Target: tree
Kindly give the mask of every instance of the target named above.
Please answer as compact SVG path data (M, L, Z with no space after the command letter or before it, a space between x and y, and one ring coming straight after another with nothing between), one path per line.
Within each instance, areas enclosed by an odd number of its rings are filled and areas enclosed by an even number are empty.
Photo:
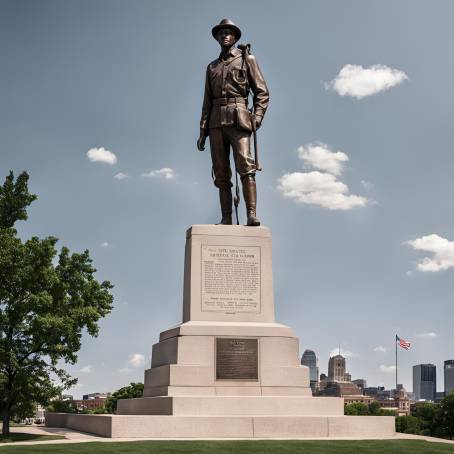
M420 429L420 419L414 416L408 416L396 416L396 432L411 434L420 434L421 430Z
M62 361L73 365L77 360L77 353L81 346L82 333L84 329L92 336L98 336L98 320L107 315L112 309L113 297L110 292L112 286L109 281L98 282L94 276L96 270L92 265L88 250L71 254L67 247L62 247L58 254L56 247L57 239L53 237L41 239L34 237L24 242L18 236L14 226L17 220L27 220L27 207L38 197L28 192L28 176L25 171L15 179L11 171L0 190L0 410L3 421L3 434L9 434L9 421L12 416L25 412L33 402L47 406L52 398L58 397L62 391L77 382L60 365Z
M418 403L415 408L413 415L419 419L420 428L423 435L436 436L440 433L440 427L439 414L440 408L439 404L427 402L423 403Z
M129 386L123 387L113 393L107 399L105 407L108 413L115 413L117 409L117 401L120 399L126 399L142 397L144 387L143 383L135 383L131 382Z
M441 401L440 405L439 420L442 432L452 440L454 435L454 392L449 394Z
M53 400L47 408L46 410L49 412L66 413L76 413L77 409L73 401L69 400L65 400L57 399L58 400Z
M368 405L365 404L361 402L354 402L356 403L347 404L345 407L345 412L344 410L345 415L364 416L369 416L369 410Z
M379 403L375 401L372 401L368 406L370 416L371 415L375 416L379 416L381 413L381 408Z

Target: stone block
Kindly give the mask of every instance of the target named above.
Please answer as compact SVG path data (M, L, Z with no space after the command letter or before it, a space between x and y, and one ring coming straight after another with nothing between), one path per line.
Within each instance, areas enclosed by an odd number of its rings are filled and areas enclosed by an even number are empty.
M389 437L395 434L395 417L391 416L345 416L341 417L337 417L329 418L328 424L329 436L334 437Z
M328 437L328 422L329 418L326 416L289 416L280 418L273 416L254 417L254 437L259 438L302 438L309 437L313 438L324 437Z
M183 321L227 321L250 322L275 322L271 253L271 234L266 227L251 228L239 226L193 225L187 232L185 256L184 292L183 303Z
M262 386L279 386L297 387L299 386L309 388L309 371L307 367L303 366L292 366L270 367L262 366L260 370L260 379Z
M145 387L186 386L214 386L214 366L181 365L171 364L169 365L161 366L145 371Z
M260 338L260 363L262 367L269 366L275 367L280 366L294 366L298 365L300 360L299 355L299 343L297 337L264 337L266 336Z

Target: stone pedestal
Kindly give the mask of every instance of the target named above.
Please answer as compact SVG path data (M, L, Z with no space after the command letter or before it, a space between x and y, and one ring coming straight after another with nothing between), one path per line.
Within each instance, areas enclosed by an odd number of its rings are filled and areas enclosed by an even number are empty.
M339 415L343 413L343 402L339 399L312 399L309 383L308 368L299 364L299 345L290 328L275 322L271 253L271 235L266 227L195 225L187 231L184 281L183 324L161 333L159 342L153 346L151 368L145 371L144 398L118 401L118 414L229 415Z
M52 416L53 425L63 425L112 437L168 437L175 438L202 437L247 438L298 437L391 437L394 433L394 417L348 417L343 415L343 398L311 397L308 368L300 365L298 338L293 335L291 328L275 322L270 231L264 227L194 225L187 231L185 257L183 323L161 333L158 344L153 345L151 366L145 373L143 398L118 400L117 415L100 416L94 425L93 415Z

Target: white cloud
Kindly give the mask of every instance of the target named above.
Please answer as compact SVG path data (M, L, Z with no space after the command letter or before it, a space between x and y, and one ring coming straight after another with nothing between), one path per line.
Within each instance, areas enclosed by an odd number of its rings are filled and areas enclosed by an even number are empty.
M129 175L122 172L120 172L115 175L114 176L115 179L120 180L126 179L129 178Z
M92 365L89 365L85 366L80 369L79 368L79 372L86 373L91 373L93 368L93 366Z
M347 358L351 358L359 356L358 355L348 350L344 350L343 348L340 349L340 353L343 357ZM330 353L330 358L339 354L339 347L332 349Z
M422 272L435 272L448 269L454 266L454 241L450 241L436 234L430 234L414 240L408 241L407 244L411 246L416 250L418 250L432 253L433 257L424 257L417 265L417 269Z
M434 332L427 332L425 333L420 333L416 335L416 337L421 338L429 339L437 337L437 334Z
M117 158L115 154L111 151L107 150L103 147L97 148L92 148L88 150L86 154L88 158L91 162L102 162L107 164L112 165L116 164Z
M102 247L106 248L110 246L110 242L109 244L106 240L105 242L101 243L101 247Z
M402 71L383 65L373 65L368 68L364 68L360 65L347 64L343 67L335 78L330 82L324 85L326 89L332 89L337 92L340 96L350 96L359 99L376 94L380 92L385 91L399 84L408 79L408 76Z
M129 355L128 364L133 367L136 368L138 368L144 365L145 361L145 356L142 354L138 353L134 353Z
M170 168L162 168L158 170L152 170L148 172L142 174L143 177L152 178L156 177L160 177L166 179L171 179L175 178L176 174L174 170Z
M133 371L129 368L125 367L126 368L121 368L117 369L117 372L121 374L127 374Z
M373 350L374 352L385 353L387 351L386 347L380 345L380 346L375 347Z
M314 204L332 210L348 210L367 205L368 201L365 197L349 194L349 188L345 183L338 181L334 175L314 171L306 173L300 172L287 173L278 179L278 188L283 194L286 197L294 199L298 202L305 204Z
M384 365L380 365L379 368L381 372L388 373L395 373L396 369L396 366L394 365L388 365L390 366Z
M300 146L298 149L299 158L314 168L320 170L327 172L334 175L340 175L343 169L343 163L349 160L348 156L344 153L340 151L335 152L331 151L327 145L322 143L318 143L314 144L310 144L306 146Z

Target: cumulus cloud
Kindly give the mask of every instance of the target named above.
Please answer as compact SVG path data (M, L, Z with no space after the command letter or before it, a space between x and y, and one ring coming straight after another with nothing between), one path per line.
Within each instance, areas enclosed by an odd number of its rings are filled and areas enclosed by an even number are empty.
M379 368L381 372L388 373L395 373L396 369L396 366L394 365L380 365Z
M298 149L298 153L301 160L316 169L327 172L336 176L340 175L343 169L343 163L348 161L348 156L344 153L340 151L335 152L331 151L327 145L322 143L317 143L315 144L310 144L306 146L300 146Z
M85 366L80 369L79 368L79 372L86 373L91 373L93 368L93 366L92 365L89 365Z
M145 356L142 354L138 353L134 353L129 355L128 364L134 368L138 368L144 365L145 361Z
M325 88L334 90L341 96L350 96L359 99L380 93L400 84L409 78L405 72L382 65L373 65L366 69L360 65L347 64L343 67L335 78L330 82L325 84Z
M152 170L148 172L142 174L143 177L149 178L153 178L160 177L169 180L175 178L176 174L174 170L171 168L163 168L156 170Z
M278 184L277 188L284 196L295 200L300 203L317 205L332 210L347 210L367 205L368 199L362 196L351 194L347 185L338 179L343 170L344 163L349 160L348 156L344 152L338 151L334 152L325 144L320 142L298 147L298 154L305 167L313 168L317 170L306 172L288 172L278 179Z
M420 333L416 335L416 337L421 338L429 339L437 337L437 334L434 332L426 332L424 333Z
M430 234L414 240L409 241L406 243L414 248L412 249L428 252L432 254L432 257L424 257L417 265L417 269L422 272L435 272L448 269L454 266L454 241L450 241L436 234Z
M359 356L358 355L348 350L342 348L340 349L340 353L343 357L347 358L351 358ZM330 353L330 358L339 354L339 347L332 349Z
M108 150L103 147L97 148L92 148L88 150L86 154L88 159L92 162L102 162L107 164L112 165L116 164L117 160L116 155L112 152Z
M373 350L374 352L385 353L387 351L386 347L380 345L380 346L375 347Z
M287 173L278 179L278 189L284 196L295 200L300 203L317 205L332 210L348 210L367 205L368 201L365 197L360 196L349 193L349 187L344 183L337 180L335 176L327 173L323 173L316 171L306 173L300 172Z
M128 174L121 172L120 172L115 175L114 176L115 179L120 180L126 179L130 176Z

